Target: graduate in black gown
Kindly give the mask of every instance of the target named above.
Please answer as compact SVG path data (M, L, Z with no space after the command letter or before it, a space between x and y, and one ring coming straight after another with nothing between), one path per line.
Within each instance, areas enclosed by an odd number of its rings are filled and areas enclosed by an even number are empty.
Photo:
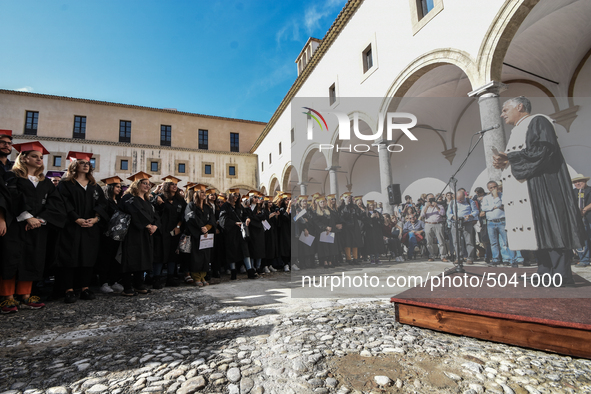
M31 296L32 282L42 279L45 262L47 235L48 230L47 223L51 223L58 227L63 227L65 219L64 206L52 182L43 175L43 155L49 153L40 142L36 141L22 144L15 144L14 148L20 152L11 171L4 174L3 187L6 180L6 189L1 186L0 210L4 209L5 222L8 226L5 233L0 239L0 249L2 253L2 261L0 265L0 295L5 298L2 302L2 313L17 312L17 305L13 295L22 296L21 307L38 309L44 306L36 296ZM8 188L9 196L5 193Z
M337 245L334 241L334 232L336 224L336 217L332 215L331 211L328 209L326 197L320 195L317 200L317 207L313 213L313 222L317 229L316 233L318 236L318 259L320 264L324 266L324 268L328 268L332 266L332 259L337 253ZM319 241L323 232L328 235L332 233L332 243Z
M149 200L150 196L151 183L145 175L141 172L131 177L134 181L120 202L122 211L131 215L131 219L128 231L122 245L122 259L121 266L124 290L121 294L125 296L135 296L139 293L144 294L150 293L144 282L144 273L152 268L154 253L153 235L160 224L158 216Z
M243 262L247 270L249 279L255 279L252 268L249 252L248 243L243 237L241 229L242 225L250 222L250 219L243 217L242 209L240 205L240 196L239 189L235 188L229 190L227 201L222 205L219 219L219 223L223 230L225 249L226 262L229 266L231 271L231 280L236 280L237 276L236 265L237 262Z
M255 190L251 190L249 193L249 197L247 200L247 205L244 209L245 217L250 219L248 226L250 232L250 236L248 240L250 258L253 265L252 269L257 272L260 271L262 259L265 258L265 230L263 224L263 220L266 220L266 216L262 206L262 198L261 193ZM249 272L249 276L257 274L254 272Z
M64 303L76 303L75 288L81 288L80 299L89 300L95 299L95 295L89 288L100 248L100 237L110 218L106 211L107 203L102 189L95 181L90 160L93 154L82 152L69 152L68 157L71 161L66 175L57 188L65 206L67 217L66 223L59 235L56 261L59 268L60 283L65 291Z
M213 248L206 248L200 249L200 245L201 237L206 234L208 238L213 238L216 230L215 221L215 213L206 202L207 196L205 190L205 186L197 188L194 197L194 201L190 202L186 207L184 217L186 224L186 228L191 237L191 248L189 268L190 274L196 286L204 286L209 285L205 278L209 270L209 266L211 259L211 252Z
M115 292L119 293L123 290L123 286L117 282L121 280L121 267L120 263L116 258L121 246L121 241L115 240L103 234L102 232L100 240L101 245L96 270L99 275L101 285L101 292L106 293L111 293ZM119 204L122 194L122 187L123 181L118 175L100 180L105 184L104 191L107 203L106 207L107 215L111 218L119 209Z
M222 265L224 261L223 247L223 236L219 227L218 222L221 204L218 203L218 196L215 189L206 189L207 202L206 202L214 213L215 230L214 235L214 246L211 252L210 261L211 277L217 279L221 277Z
M158 289L163 287L163 279L161 275L164 266L167 265L167 273L166 286L178 286L180 280L177 276L177 270L178 256L175 252L178 246L182 229L185 210L187 204L184 199L178 191L178 182L181 180L172 176L163 177L162 192L154 196L152 202L159 217L161 225L153 236L155 245L154 256L153 277L153 288Z
M515 126L511 132L506 151L494 155L493 166L502 170L503 192L503 200L506 216L506 225L509 247L514 250L534 250L538 261L538 275L552 278L559 275L562 286L574 284L571 269L572 250L580 248L584 243L584 226L572 190L572 185L566 164L560 148L552 121L544 115L531 115L531 101L523 96L511 99L504 103L501 116L507 124Z
M279 214L277 218L278 236L278 245L279 263L276 268L280 269L285 266L289 267L292 258L291 237L291 229L293 221L291 218L291 208L292 206L291 193L283 193L278 196L278 202L276 203L279 209Z
M339 209L339 213L343 224L342 239L346 257L347 264L354 264L358 262L359 252L359 248L363 246L362 230L358 219L360 215L360 209L353 202L350 191L349 192L344 193L344 200Z
M376 203L372 200L367 200L367 210L365 214L367 218L367 222L365 242L366 253L370 259L371 264L381 264L380 255L384 253L385 247L383 237L383 231L384 219L381 213L376 210Z

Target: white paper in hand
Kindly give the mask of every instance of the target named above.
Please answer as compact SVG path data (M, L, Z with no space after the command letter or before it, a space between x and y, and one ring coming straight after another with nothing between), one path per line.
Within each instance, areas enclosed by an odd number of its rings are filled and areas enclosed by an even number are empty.
M326 232L322 232L320 236L320 237L319 241L325 243L334 243L335 237L335 233L333 232L331 232L327 234Z
M312 246L313 240L314 242L315 237L311 235L310 234L306 237L303 231L302 232L299 239L299 240L309 246Z
M214 245L214 235L212 234L204 234L200 236L199 250L203 249L212 248Z

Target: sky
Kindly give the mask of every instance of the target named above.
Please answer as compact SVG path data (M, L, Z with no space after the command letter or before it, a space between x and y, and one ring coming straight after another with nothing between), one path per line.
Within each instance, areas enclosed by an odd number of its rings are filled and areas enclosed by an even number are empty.
M221 1L189 0L77 0L71 1L49 0L0 0L0 89L16 90L161 108L174 108L180 111L267 122L297 77L295 60L309 37L323 38L347 0L298 1L294 0L225 0Z

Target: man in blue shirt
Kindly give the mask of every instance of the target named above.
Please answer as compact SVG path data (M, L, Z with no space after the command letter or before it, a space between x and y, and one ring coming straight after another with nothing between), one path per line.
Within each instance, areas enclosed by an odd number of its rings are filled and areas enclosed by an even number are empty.
M408 221L404 224L403 231L403 236L402 241L407 244L408 248L407 256L409 260L413 259L413 256L415 252L415 247L417 247L420 240L424 239L424 224L422 221L418 220L415 214L411 214Z
M495 181L491 181L486 185L490 193L483 198L481 210L486 212L487 224L488 233L492 252L492 260L490 266L499 266L502 261L502 249L506 248L512 268L518 266L515 253L511 250L507 248L507 235L505 229L505 216L504 207L502 201L502 194L498 189L498 185Z
M473 264L474 246L474 239L473 228L478 218L479 212L475 202L473 200L466 198L466 191L463 187L457 190L457 194L458 216L455 212L455 204L453 201L448 205L447 216L452 223L452 233L454 244L456 244L456 227L457 223L456 216L462 218L463 220L460 224L459 230L461 239L465 244L465 249L467 254L466 259L466 264ZM464 248L462 244L460 244L461 250L463 253ZM456 258L459 258L460 252L457 252Z

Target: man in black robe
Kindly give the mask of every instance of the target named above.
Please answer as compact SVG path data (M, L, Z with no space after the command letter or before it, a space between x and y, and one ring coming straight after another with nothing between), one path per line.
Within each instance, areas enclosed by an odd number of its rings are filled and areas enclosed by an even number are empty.
M561 286L574 284L570 265L572 249L580 248L584 241L584 227L573 195L571 182L565 161L561 152L554 127L550 119L543 115L531 115L531 102L522 96L511 99L504 103L501 116L506 123L514 126L505 152L494 155L494 167L503 170L502 174L509 247L514 250L534 250L538 259L538 275L549 274L552 279L558 274L561 278Z
M586 184L590 178L582 175L583 174L577 174L572 180L575 187L574 191L575 193L575 198L582 217L586 232L585 243L582 249L577 250L579 257L579 263L575 266L580 267L587 267L590 263L591 230L591 187Z

